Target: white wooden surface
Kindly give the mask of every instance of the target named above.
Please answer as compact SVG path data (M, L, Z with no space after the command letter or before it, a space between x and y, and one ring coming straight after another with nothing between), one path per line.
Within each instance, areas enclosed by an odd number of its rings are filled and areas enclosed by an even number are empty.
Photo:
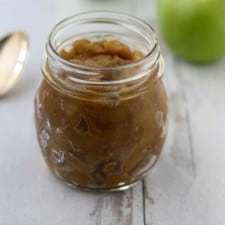
M148 177L133 188L125 192L110 194L97 194L81 192L68 188L53 177L47 169L39 151L35 135L33 119L33 98L36 87L41 75L39 67L45 41L48 33L54 24L68 15L93 9L107 9L128 12L138 16L150 23L157 29L155 6L155 1L151 0L40 0L33 1L25 0L0 0L1 11L0 18L0 34L4 34L15 29L23 29L29 33L31 51L21 81L11 93L0 100L0 225L161 225L225 225L225 79L225 59L211 65L199 66L189 64L173 56L160 38L160 42L166 65L165 81L168 91L170 110L170 120L168 138L161 159Z

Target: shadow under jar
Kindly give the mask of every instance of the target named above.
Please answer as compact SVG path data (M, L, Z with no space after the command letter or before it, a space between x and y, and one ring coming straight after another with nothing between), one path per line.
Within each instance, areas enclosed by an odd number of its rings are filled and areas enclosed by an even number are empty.
M87 190L110 191L123 190L130 187L145 176L157 161L164 143L167 130L167 98L161 77L164 71L164 65L155 34L151 27L139 19L123 14L111 12L96 11L73 16L64 20L55 26L49 36L46 46L46 50L42 68L43 78L38 88L35 99L35 116L37 136L45 161L52 172L60 179L71 186ZM92 41L111 40L117 40L127 45L131 49L137 50L143 53L143 58L124 65L105 67L96 67L78 64L65 59L58 53L63 49L70 49L74 42L81 39L87 39Z

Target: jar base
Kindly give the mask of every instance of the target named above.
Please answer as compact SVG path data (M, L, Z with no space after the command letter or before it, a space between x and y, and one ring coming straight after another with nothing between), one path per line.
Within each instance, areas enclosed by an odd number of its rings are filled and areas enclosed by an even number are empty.
M77 189L82 191L91 192L105 193L116 192L124 191L129 189L134 186L140 181L142 180L139 180L132 183L123 185L117 187L109 188L98 188L84 187L72 184L65 182L66 185L72 188Z
M67 185L69 187L78 190L88 192L108 193L113 192L117 192L124 191L128 189L129 189L134 186L138 183L145 178L145 176L131 183L127 184L120 185L115 187L98 188L92 187L85 187L70 183L67 182L62 179L61 177L57 176L57 174L53 173L56 178L60 181Z
M149 176L150 171L154 166L158 160L159 158L158 156L153 162L151 166L144 172L143 172L141 176L132 182L130 183L126 183L122 184L115 187L98 187L100 188L94 187L86 187L75 184L70 183L65 181L58 173L55 173L55 171L52 171L54 176L60 181L67 185L68 186L74 189L76 189L82 191L91 192L102 193L106 193L115 192L124 191L128 189L129 189L134 186L138 183L142 181L148 174Z

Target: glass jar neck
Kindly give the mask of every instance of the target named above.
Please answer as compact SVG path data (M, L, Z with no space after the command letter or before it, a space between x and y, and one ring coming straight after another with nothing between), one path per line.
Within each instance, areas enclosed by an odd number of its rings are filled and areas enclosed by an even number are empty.
M132 86L136 86L150 78L153 80L161 78L164 68L164 64L160 53L160 49L153 29L146 23L134 17L119 13L103 11L96 11L76 15L64 20L55 26L50 34L46 47L46 55L42 69L45 76L52 84L65 91L70 93L76 90L79 85L80 89L84 86L101 87L102 90L107 91L118 90L125 85ZM65 59L58 54L60 50L72 45L75 40L83 39L100 40L104 39L113 40L118 40L124 43L133 49L143 52L144 56L141 60L124 65L109 67L93 67L76 64ZM103 74L107 74L107 79L99 79Z

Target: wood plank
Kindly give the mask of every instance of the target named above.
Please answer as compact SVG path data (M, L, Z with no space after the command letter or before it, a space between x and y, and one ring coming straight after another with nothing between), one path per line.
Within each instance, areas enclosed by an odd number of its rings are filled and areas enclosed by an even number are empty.
M208 220L204 224L208 225L215 224L225 224L225 178L224 174L225 166L225 146L224 142L225 110L225 59L209 65L195 66L186 63L180 60L179 64L182 72L182 78L187 87L186 90L186 94L190 110L190 126L193 137L193 145L195 150L195 154L197 169L197 177L193 191L189 201L195 201L199 199L198 205L196 207L196 211L193 212L193 216L197 216L198 211L200 215L207 214L203 217Z
M167 87L170 112L170 117L168 135L167 141L162 154L161 158L149 177L147 177L145 184L144 182L145 196L146 224L150 225L151 224L157 225L166 224L180 224L184 225L189 224L188 220L184 221L183 218L190 214L186 210L184 202L188 201L186 197L189 193L195 180L196 173L192 141L192 134L190 133L189 120L189 110L187 107L187 99L186 94L184 91L184 84L180 76L181 76L177 60L168 53L164 55L166 59L166 65L165 82Z
M110 193L102 194L99 196L100 206L98 210L99 219L97 225L133 225L137 224L142 225L143 223L143 205L142 187L141 182L136 185L136 186L129 190L121 192L114 193Z
M224 175L225 163L224 165L225 151L224 138L222 134L225 121L222 116L225 112L225 106L224 102L225 94L225 60L209 66L194 66L176 58L164 47L163 50L165 56L167 68L166 70L165 79L168 89L170 105L170 119L168 139L161 158L144 185L145 193L145 216L146 225L161 225L165 224L172 225L205 225L224 224L225 206L225 179Z

